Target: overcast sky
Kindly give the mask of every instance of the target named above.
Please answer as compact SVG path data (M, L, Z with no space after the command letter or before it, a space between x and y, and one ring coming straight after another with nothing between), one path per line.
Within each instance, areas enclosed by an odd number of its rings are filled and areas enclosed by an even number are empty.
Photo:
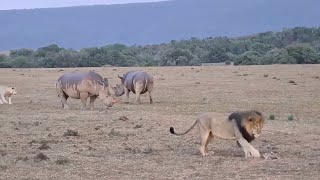
M17 9L25 9L36 8L57 7L77 6L84 5L105 4L123 4L127 3L146 2L150 2L165 1L163 0L0 0L0 10Z

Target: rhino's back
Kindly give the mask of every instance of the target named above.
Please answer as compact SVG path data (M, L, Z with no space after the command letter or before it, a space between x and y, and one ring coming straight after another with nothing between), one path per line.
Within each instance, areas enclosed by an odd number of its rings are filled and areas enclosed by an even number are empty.
M147 73L143 71L128 71L124 76L125 80L124 81L124 86L134 93L135 93L134 86L134 84L138 81L142 81L144 86L146 87L146 84L149 80L149 83L152 79L152 77ZM148 90L146 89L144 89L144 91L140 93L142 94L144 93Z
M100 75L94 72L85 73L83 72L73 72L69 73L66 73L59 78L58 80L61 84L62 88L64 89L68 86L77 86L81 84L84 80L94 81L95 82L103 79Z

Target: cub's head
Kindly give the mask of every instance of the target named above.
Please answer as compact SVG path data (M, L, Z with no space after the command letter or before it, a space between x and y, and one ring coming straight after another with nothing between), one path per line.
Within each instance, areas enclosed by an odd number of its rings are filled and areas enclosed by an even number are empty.
M247 117L244 120L243 124L246 130L250 135L254 137L258 137L261 133L261 131L265 122L265 120L261 112L257 111L250 111L247 113Z
M16 95L17 93L16 88L12 86L8 86L10 87L7 87L6 92L6 94L12 95Z

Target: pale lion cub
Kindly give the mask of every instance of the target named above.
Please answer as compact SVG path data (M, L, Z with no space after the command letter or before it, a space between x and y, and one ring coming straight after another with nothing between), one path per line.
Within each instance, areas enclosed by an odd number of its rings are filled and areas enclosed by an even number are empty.
M12 96L16 95L17 93L16 88L11 86L6 86L0 85L0 104L6 103L8 104L12 104ZM7 97L8 97L9 102L4 98Z

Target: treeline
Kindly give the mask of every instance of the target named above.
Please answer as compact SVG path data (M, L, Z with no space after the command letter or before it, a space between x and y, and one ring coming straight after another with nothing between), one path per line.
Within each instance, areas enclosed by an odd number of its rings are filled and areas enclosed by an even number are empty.
M254 65L277 64L315 64L320 63L320 27L315 28L297 27L290 29L285 29L281 32L266 32L250 36L235 38L221 37L201 39L193 38L186 40L177 41L173 40L169 43L165 44L141 46L128 46L121 44L117 44L100 47L85 48L78 50L62 48L55 44L40 48L36 50L28 49L21 49L11 50L9 56L4 55L0 55L0 67L5 68L20 68L43 67L49 68L62 67L89 67L112 66L169 66L200 65L203 63L209 63L234 62L235 65Z

